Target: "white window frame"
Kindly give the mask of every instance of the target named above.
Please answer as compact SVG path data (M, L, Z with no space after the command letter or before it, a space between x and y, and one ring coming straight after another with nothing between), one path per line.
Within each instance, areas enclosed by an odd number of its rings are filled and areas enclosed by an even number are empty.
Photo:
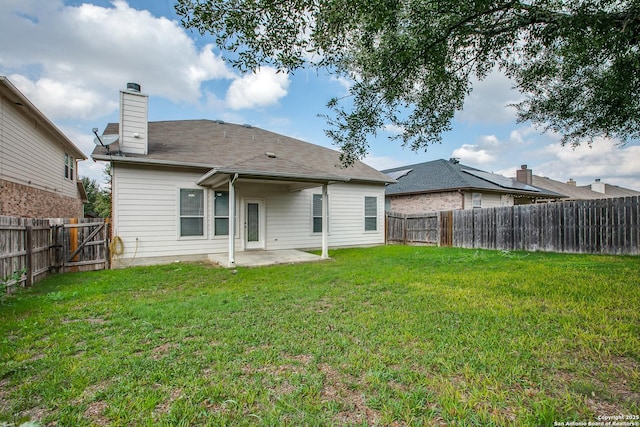
M311 200L311 230L312 234L322 234L322 216L323 212L322 197L322 193L313 193ZM316 201L319 196L320 204L320 216L316 215L315 203L315 199ZM317 232L315 229L316 218L320 218L320 228ZM331 217L327 217L327 223L328 233L330 232L329 219ZM329 202L329 198L327 194L327 205Z
M202 188L192 187L179 187L177 190L177 232L178 240L197 240L206 239L208 234L207 227L207 199L208 201L207 193L209 192ZM181 209L182 193L183 189L185 191L198 191L202 193L203 201L202 203L203 211L201 216L189 215L182 215ZM182 218L202 218L202 235L188 235L186 236L182 235Z
M64 175L65 179L72 181L74 181L75 160L74 159L71 155L66 152L64 154Z
M472 194L472 207L473 209L477 209L482 208L482 193L474 192Z
M379 223L379 215L378 196L364 196L363 207L364 212L363 213L363 223L364 232L371 233L378 232ZM367 199L375 199L375 210L376 208L375 217L367 214ZM375 229L367 229L367 219L372 219L370 218L375 218Z
M231 224L229 212L231 207L229 197L229 190L214 190L213 202L212 213L212 222L213 236L215 238L228 238L229 234L233 232L235 237L235 230L230 230L230 226ZM227 209L226 216L216 214L216 203L218 198L217 193L225 193L227 196ZM216 223L216 219L227 219L227 234L217 234Z

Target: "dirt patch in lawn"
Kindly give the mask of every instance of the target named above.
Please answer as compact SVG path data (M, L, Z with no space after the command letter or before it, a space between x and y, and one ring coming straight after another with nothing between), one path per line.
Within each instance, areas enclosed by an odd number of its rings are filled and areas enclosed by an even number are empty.
M109 425L109 419L103 414L108 406L107 402L101 400L99 401L91 402L87 408L84 412L84 416L92 421L97 425Z
M154 360L158 360L166 356L167 354L170 350L178 347L178 344L174 343L165 343L152 349L151 354L152 352L151 358Z
M164 414L168 413L173 403L182 397L184 391L180 388L175 388L177 389L172 389L170 393L169 398L164 401L156 406L154 410L154 415Z
M628 412L627 408L640 405L640 392L633 389L633 384L637 383L637 379L640 372L640 363L629 357L613 356L601 364L608 367L605 374L594 369L594 374L585 377L572 372L563 371L557 374L561 382L571 389L580 389L584 384L588 384L593 391L584 391L587 407L597 415L623 414ZM583 365L589 365L590 361L585 361Z
M324 375L324 383L321 393L321 399L326 402L334 401L339 403L344 409L335 415L334 419L337 424L344 425L362 424L369 425L377 425L380 419L380 415L378 411L368 407L363 393L354 384L361 382L355 379L342 374L331 366L325 363L318 365L319 371Z

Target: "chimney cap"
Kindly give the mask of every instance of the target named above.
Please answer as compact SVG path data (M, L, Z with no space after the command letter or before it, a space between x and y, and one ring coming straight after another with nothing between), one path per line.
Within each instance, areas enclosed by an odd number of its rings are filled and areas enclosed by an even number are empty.
M139 92L141 91L141 87L140 84L132 82L128 82L130 83L127 83L127 89L128 91Z
M602 180L600 178L596 178L595 181L595 182L599 182Z
M522 170L526 170L528 169L528 165L527 164L523 164L522 166L521 164L521 168Z

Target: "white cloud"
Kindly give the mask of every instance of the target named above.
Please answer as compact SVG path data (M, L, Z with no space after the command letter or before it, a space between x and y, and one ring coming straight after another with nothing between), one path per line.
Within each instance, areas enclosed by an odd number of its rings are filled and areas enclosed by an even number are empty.
M348 79L343 76L339 76L331 75L330 78L330 82L334 82L339 84L342 88L345 95L349 93L349 91L353 85L353 81Z
M115 96L110 97L115 99L106 100L103 95L97 91L79 86L72 81L58 81L48 78L42 78L33 82L26 77L18 74L13 74L8 77L30 101L45 113L49 118L62 119L72 118L81 119L89 119L108 114L118 108L118 103Z
M512 88L512 82L498 70L491 72L483 81L473 81L473 91L467 97L463 106L463 110L457 113L456 119L463 122L480 123L507 123L516 121L516 110L512 107L508 107L509 104L520 102L524 98L517 90Z
M575 148L554 144L546 146L542 151L549 156L549 160L535 167L534 172L536 174L563 181L573 178L580 185L586 185L598 178L606 183L627 186L640 192L640 146L636 145L620 147L613 141L600 138L595 140L591 147L585 144Z
M61 1L45 0L4 2L0 9L0 26L5 34L15 34L10 43L0 45L0 70L12 70L12 81L52 119L71 117L87 118L100 116L113 109L117 91L131 81L140 82L144 93L166 97L172 101L196 103L200 98L200 87L203 82L212 79L232 79L235 75L214 52L209 44L198 50L194 42L177 22L161 17L156 17L146 10L136 10L122 0L114 0L111 7L102 7L85 3L79 6L64 6Z
M512 167L515 171L514 159L525 162L530 160L532 155L525 150L528 147L536 144L536 138L541 138L533 126L523 126L511 130L507 139L502 140L495 135L483 135L478 138L475 144L464 144L452 152L451 157L459 158L462 163L473 166L492 169L503 168L499 173L506 174ZM509 164L509 167L505 167L505 163Z
M406 163L392 158L387 156L379 156L367 155L362 161L366 164L378 170L383 170L401 166L405 165Z
M403 127L392 124L385 124L383 130L384 131L388 133L395 134L400 134L404 133L405 129Z
M494 162L495 156L488 150L480 147L479 145L464 144L453 151L452 157L459 159L462 163L470 165L486 165Z
M248 74L234 80L227 91L226 100L229 107L235 110L248 108L263 107L275 104L283 97L287 95L289 83L289 76L285 73L277 73L275 68L269 67L263 67L254 73Z

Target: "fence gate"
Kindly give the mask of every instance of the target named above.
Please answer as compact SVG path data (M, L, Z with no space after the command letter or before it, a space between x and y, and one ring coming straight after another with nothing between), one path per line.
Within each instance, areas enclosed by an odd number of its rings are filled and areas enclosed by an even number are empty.
M90 219L72 219L52 220L52 237L55 256L54 269L59 272L70 272L109 269L109 221Z

